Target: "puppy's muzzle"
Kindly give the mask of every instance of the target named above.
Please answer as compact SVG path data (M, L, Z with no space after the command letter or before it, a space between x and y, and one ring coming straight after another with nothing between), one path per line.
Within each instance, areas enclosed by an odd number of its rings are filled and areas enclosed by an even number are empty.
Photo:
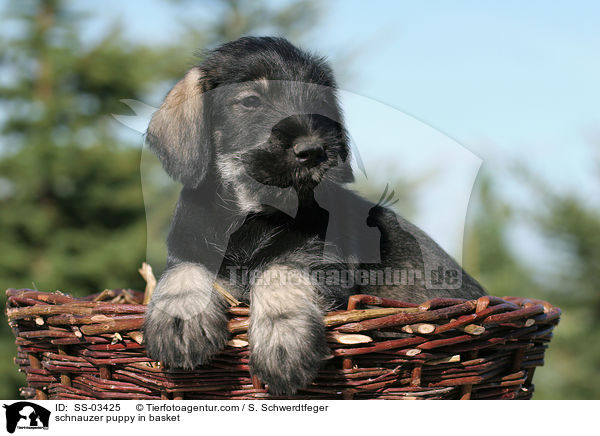
M312 168L328 160L328 147L336 146L338 141L342 134L342 128L340 124L325 116L318 114L301 114L288 117L282 120L272 128L271 136L269 140L270 144L277 144L286 150L289 150L289 157L299 165L306 168Z
M324 148L321 142L315 138L303 136L294 141L293 150L295 156L298 162L306 166L315 166L327 159Z

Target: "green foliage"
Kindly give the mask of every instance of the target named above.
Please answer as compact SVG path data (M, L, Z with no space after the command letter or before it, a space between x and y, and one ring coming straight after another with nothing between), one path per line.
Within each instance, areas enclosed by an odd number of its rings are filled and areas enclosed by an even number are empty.
M471 275L475 276L489 293L500 296L523 296L534 297L537 293L537 286L532 277L532 273L519 261L508 240L508 231L513 224L515 212L510 206L500 199L491 176L483 172L476 185L468 221L466 227L463 266Z
M416 214L416 206L418 193L425 183L429 182L433 175L428 173L415 178L410 178L404 175L402 169L388 163L381 162L378 166L378 172L367 173L368 178L356 177L356 181L349 185L349 188L353 190L369 200L375 203L382 201L382 196L387 185L386 197L390 196L389 205L394 211L409 220L414 218Z
M590 203L574 193L558 194L545 191L541 193L544 209L533 215L541 229L552 244L553 249L562 255L553 263L551 271L555 271L546 283L548 298L563 309L564 314L548 358L548 372L539 382L540 387L548 397L566 399L600 399L600 288L597 281L600 276L600 212L596 204Z
M600 271L600 210L574 193L552 193L541 181L526 173L514 175L532 191L531 197L537 199L530 210L513 210L495 193L493 181L486 175L479 183L465 240L465 268L479 280L491 294L542 298L561 308L564 313L546 355L545 366L536 371L535 382L536 389L534 399L600 399L600 289L597 284ZM541 235L554 255L549 265L528 268L518 254L519 246L509 245L509 230L517 224L525 224Z
M0 152L0 182L3 188L0 198L0 239L2 243L0 254L0 287L35 287L45 290L59 289L80 295L110 287L142 287L142 282L135 269L145 257L145 222L139 175L139 150L120 143L113 132L107 115L119 108L118 97L141 98L146 87L161 76L147 78L148 66L157 56L143 47L119 49L117 32L91 46L84 46L78 38L78 28L82 18L75 16L59 1L13 3L8 16L22 27L21 36L4 42L2 67L12 72L13 79L0 88L3 110L7 117L1 127L4 145ZM16 397L13 365L14 347L3 344L10 353L3 354L2 371L11 379L1 385L1 397ZM11 334L3 322L2 339L9 340ZM124 69L132 61L138 64ZM122 74L114 74L114 70L123 70Z

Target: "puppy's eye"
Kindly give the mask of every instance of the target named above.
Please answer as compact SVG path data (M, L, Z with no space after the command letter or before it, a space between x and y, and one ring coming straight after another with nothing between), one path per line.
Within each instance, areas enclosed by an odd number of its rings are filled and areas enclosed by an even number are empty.
M262 103L260 98L256 96L250 96L243 98L241 101L242 106L246 107L247 108L255 108L259 107Z

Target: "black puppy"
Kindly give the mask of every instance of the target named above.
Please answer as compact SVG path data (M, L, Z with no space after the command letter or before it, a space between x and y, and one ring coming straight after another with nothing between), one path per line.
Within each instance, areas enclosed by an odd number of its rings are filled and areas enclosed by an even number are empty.
M168 268L162 276L149 305L144 331L149 355L171 367L193 368L207 362L224 347L228 338L225 300L214 286L216 282L239 299L250 302L251 322L249 332L251 370L276 394L291 394L308 385L315 377L321 360L329 354L322 319L324 311L343 305L351 293L370 293L416 303L440 296L476 298L484 294L482 288L424 233L381 204L372 204L341 186L352 179L349 147L336 96L333 74L323 59L299 50L284 39L247 37L226 44L209 53L202 65L192 68L170 92L152 119L147 132L148 145L158 156L168 174L184 185L168 237Z

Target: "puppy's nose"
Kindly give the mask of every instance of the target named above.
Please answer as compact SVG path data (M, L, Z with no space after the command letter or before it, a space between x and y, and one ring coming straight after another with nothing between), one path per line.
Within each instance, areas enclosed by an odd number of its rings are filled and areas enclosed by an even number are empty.
M318 142L310 138L303 137L298 139L294 142L293 149L295 155L298 161L304 164L316 164L324 160L325 160L325 152L323 146Z

